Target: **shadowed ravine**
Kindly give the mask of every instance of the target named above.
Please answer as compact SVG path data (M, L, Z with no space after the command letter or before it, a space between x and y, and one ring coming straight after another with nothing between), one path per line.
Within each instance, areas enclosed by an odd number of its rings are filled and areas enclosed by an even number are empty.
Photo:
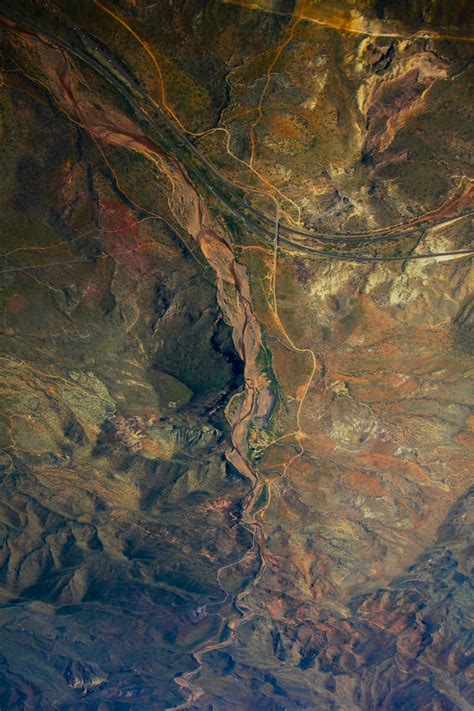
M188 0L184 2L6 0L0 15L2 74L0 125L5 140L0 169L4 232L0 377L3 395L0 524L0 704L13 711L304 711L469 711L472 700L469 672L469 522L472 515L472 271L473 182L469 166L472 47L465 4L371 2Z
M263 418L269 417L273 402L267 378L256 363L262 344L260 327L252 309L251 292L245 268L237 262L229 240L212 217L182 168L176 160L166 155L129 120L113 111L91 106L79 93L76 82L64 53L45 46L41 39L29 36L29 40L34 41L41 52L46 52L45 67L60 93L63 108L74 113L93 139L106 144L121 146L140 154L156 165L169 180L172 190L169 200L170 211L176 221L196 243L216 276L218 302L226 322L231 326L235 348L243 362L244 391L239 395L234 395L240 402L228 417L233 448L227 453L228 461L250 482L251 490L244 503L241 524L252 533L253 544L242 560L251 555L259 560L258 571L232 601L237 614L224 620L219 638L199 647L193 654L199 668L176 678L177 684L189 693L187 700L175 709L185 709L201 695L201 689L194 682L205 654L232 644L237 627L249 618L250 608L246 608L243 600L257 583L265 567L264 534L256 506L264 487L248 455L248 435L250 422L256 413ZM219 584L227 598L227 592L222 581L223 572L239 565L241 560L221 567L217 574Z

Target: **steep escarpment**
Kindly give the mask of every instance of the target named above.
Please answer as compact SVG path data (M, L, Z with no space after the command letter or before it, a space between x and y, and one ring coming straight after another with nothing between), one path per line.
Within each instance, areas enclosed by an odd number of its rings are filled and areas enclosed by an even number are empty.
M225 458L231 435L222 410L230 394L242 386L240 359L232 344L232 332L223 320L214 278L162 220L132 209L97 162L93 146L75 131L72 143L61 143L68 126L47 107L13 94L4 114L12 142L9 157L15 200L4 213L12 238L11 254L4 257L5 326L1 335L9 349L2 358L2 382L6 398L2 467L2 585L4 640L2 663L2 706L48 708L60 703L80 708L84 696L112 703L173 705L180 697L173 676L194 667L189 653L201 641L219 634L223 593L217 578L219 567L240 559L252 545L251 535L238 525L249 486ZM31 130L43 125L44 148L34 152L45 173L34 175L38 199L19 217L17 202L31 188L27 171L15 175L15 160L25 162L33 149ZM194 372L169 355L169 333L182 333L179 358L191 358ZM20 108L25 119L14 125L12 118ZM55 180L60 192L49 189Z
M119 615L132 614L158 652L157 635L163 640L158 665L196 696L183 671L193 664L190 654L220 644L227 623L233 628L244 613L237 602L254 582L263 563L262 540L254 509L263 488L247 454L247 429L254 414L272 405L268 378L261 372L257 357L262 346L260 328L253 311L246 270L238 263L222 227L212 217L177 161L167 156L128 119L110 107L94 105L77 87L80 78L74 76L63 53L49 49L42 39L29 35L51 81L53 94L66 111L73 111L93 141L125 147L157 165L174 186L168 202L170 217L198 245L198 268L192 268L192 253L180 247L167 225L157 226L161 216L133 211L118 183L111 184L95 170L81 136L73 169L65 165L66 183L62 215L52 218L52 235L60 224L68 239L45 246L19 248L19 252L54 251L64 246L70 258L45 264L55 272L65 263L68 274L54 285L43 284L52 295L45 301L59 325L53 352L25 356L19 336L18 347L5 359L4 377L12 386L12 406L17 408L7 431L5 491L11 492L12 502L6 508L3 564L6 598L11 590L19 607L39 604L52 638L57 639L56 616L68 631L70 616L81 626L81 615L91 616L95 631L83 643L92 662L86 666L76 658L46 653L46 662L21 656L18 688L5 661L5 703L14 703L15 696L42 705L54 703L55 696L71 700L80 693L117 701L130 698L165 708L178 692L165 679L144 686L140 673L124 673L122 682L109 684L117 672L105 673L99 640L107 625ZM25 313L29 299L24 294L12 296L10 325L4 335L16 338L17 321L25 331L32 329L30 339L46 339L36 335L45 311L45 302ZM209 517L233 531L225 544L210 536ZM48 693L41 688L42 664L53 663L54 680ZM222 410L233 389L244 387L226 420ZM61 320L72 324L80 345L73 348L68 330L63 336ZM29 690L23 677L29 664L38 683ZM41 200L29 217L34 223L47 207ZM217 278L215 295L211 274L201 267L202 254ZM128 645L118 653L117 662L137 653ZM209 539L204 552L195 550L193 540ZM36 435L29 439L21 420L32 423ZM222 558L221 544L226 548L234 537L230 558ZM182 645L182 654L171 662L171 648ZM23 532L16 534L8 524L17 520ZM171 348L169 339L181 331L183 335ZM183 524L175 526L179 508L184 514ZM22 266L11 266L12 273L28 273ZM40 424L28 411L33 402ZM229 573L235 594L224 584ZM11 649L16 657L23 634ZM75 369L67 364L74 351ZM131 645L144 643L140 633ZM78 229L76 220L90 218ZM74 268L86 272L75 279ZM225 330L231 328L233 346ZM195 558L204 554L205 566ZM148 615L158 620L150 626ZM40 530L33 523L39 516Z
M276 2L239 0L175 3L5 1L2 11L1 182L2 246L2 437L0 706L15 709L191 709L195 711L242 711L446 709L466 711L472 704L469 676L469 530L472 507L472 204L470 108L472 41L466 4L447 9L435 3Z

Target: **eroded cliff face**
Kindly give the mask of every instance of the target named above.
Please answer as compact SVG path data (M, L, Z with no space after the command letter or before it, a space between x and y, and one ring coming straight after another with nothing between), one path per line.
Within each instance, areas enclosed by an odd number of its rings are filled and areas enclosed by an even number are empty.
M0 18L3 36L2 151L2 437L0 706L10 709L191 709L195 711L469 709L472 704L469 670L469 556L472 531L472 381L471 160L472 24L465 4L359 2L200 2L38 3L4 2Z

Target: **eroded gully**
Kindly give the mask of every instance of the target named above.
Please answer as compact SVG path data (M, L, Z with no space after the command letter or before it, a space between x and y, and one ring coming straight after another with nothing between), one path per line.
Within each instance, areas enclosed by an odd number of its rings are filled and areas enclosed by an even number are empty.
M95 142L119 146L140 154L150 161L169 179L171 188L168 198L169 209L178 224L196 243L215 274L218 302L226 322L231 326L235 347L244 365L244 388L227 412L231 433L232 448L227 452L227 460L250 482L250 490L244 502L241 524L252 533L252 546L241 559L218 568L217 578L227 601L232 602L235 612L224 618L219 634L191 652L196 662L196 668L174 678L177 684L187 696L183 703L173 707L174 711L187 708L202 695L203 691L196 682L203 665L203 657L206 653L228 646L234 641L237 628L252 615L252 609L243 602L258 582L266 566L264 536L258 504L264 486L248 455L248 433L250 424L255 413L262 417L269 416L273 400L268 379L258 365L258 355L262 346L262 336L260 326L253 310L250 285L246 270L235 258L231 243L219 224L212 216L181 165L172 157L166 154L129 119L112 108L97 104L79 88L80 83L63 51L49 46L38 36L34 37L28 32L28 42L33 43L43 59L43 70L52 84L53 93L67 114L73 114ZM238 566L251 555L258 560L257 570L248 580L243 590L233 596L229 595L222 581L222 576L225 571Z

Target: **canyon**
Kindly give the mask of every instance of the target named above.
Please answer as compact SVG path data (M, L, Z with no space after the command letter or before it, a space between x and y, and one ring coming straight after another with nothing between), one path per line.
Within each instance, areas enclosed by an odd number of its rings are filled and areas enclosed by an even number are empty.
M188 709L192 711L396 711L467 711L472 705L471 633L473 316L472 299L472 74L473 18L467 3L279 0L64 2L60 0L4 0L0 12L2 64L1 124L2 138L2 430L0 707L21 710Z

